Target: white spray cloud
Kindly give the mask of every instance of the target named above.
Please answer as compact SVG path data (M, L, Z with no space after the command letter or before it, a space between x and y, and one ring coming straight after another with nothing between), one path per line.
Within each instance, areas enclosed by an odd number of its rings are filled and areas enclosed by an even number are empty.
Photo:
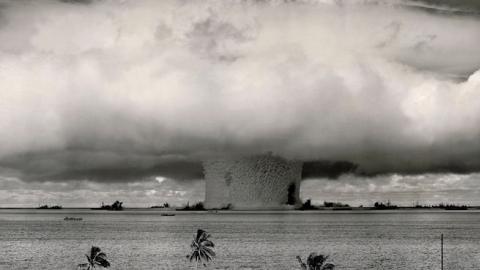
M353 4L324 1L283 2L223 1L94 1L87 5L46 1L7 1L0 7L0 157L3 167L22 171L22 163L27 163L40 171L57 170L64 171L102 159L104 151L126 156L121 164L140 165L145 158L153 166L152 157L176 154L198 158L207 152L254 153L269 151L291 158L311 159L346 160L358 163L365 172L418 171L459 166L471 170L480 168L478 139L480 115L480 50L480 21L474 16L445 13L428 13L397 1L392 4L359 1ZM74 160L73 164L57 157L48 165L36 166L43 153L66 153ZM26 162L19 157L26 153L40 155ZM113 168L117 165L109 162L107 168Z

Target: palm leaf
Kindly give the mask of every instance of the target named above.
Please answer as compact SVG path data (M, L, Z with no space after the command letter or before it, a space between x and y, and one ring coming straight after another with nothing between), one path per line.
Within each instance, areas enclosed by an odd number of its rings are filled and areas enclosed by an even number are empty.
M90 258L92 258L92 259L96 257L97 253L101 252L100 251L100 248L98 247L92 246L90 252Z
M212 257L216 256L215 252L210 248L206 247L203 247L202 251Z
M97 257L95 261L96 264L106 268L109 267L110 267L110 263L106 260L106 258L101 257Z
M325 263L328 258L328 256L320 255L314 252L311 252L307 258L306 264L301 260L300 256L296 256L296 257L299 262L301 266L302 270L330 270L334 269L334 265L330 263L325 264Z
M301 257L297 255L296 257L301 266L301 269L303 270L307 270L307 265L302 261Z
M322 255L317 255L317 253L312 253L308 256L307 260L307 264L310 268L311 269L316 270L320 270L327 258L328 257L326 257Z
M200 229L198 229L197 232L195 239L194 237L195 242L200 243L203 239L204 241L204 239L206 232L204 230Z
M191 245L192 252L188 257L190 261L194 260L201 263L205 266L205 262L212 261L216 255L213 250L214 244L211 240L207 240L212 236L205 231L199 228L193 238Z
M322 267L322 270L334 270L335 267L336 266L330 263L328 263L326 264Z
M190 261L192 261L194 258L197 262L199 259L198 251L193 251L190 257Z
M98 247L92 246L90 250L90 257L87 253L85 256L87 257L89 268L95 268L96 265L107 268L108 267L110 267L110 262L107 261L107 255L103 252L100 251L102 250Z
M212 241L208 240L205 240L201 243L205 246L214 248L212 247L214 247L214 243Z

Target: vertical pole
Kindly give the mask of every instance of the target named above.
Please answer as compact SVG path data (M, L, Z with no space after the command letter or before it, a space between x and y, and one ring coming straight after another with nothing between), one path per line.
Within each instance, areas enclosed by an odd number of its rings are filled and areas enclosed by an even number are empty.
M443 234L441 234L441 270L445 269L443 267Z

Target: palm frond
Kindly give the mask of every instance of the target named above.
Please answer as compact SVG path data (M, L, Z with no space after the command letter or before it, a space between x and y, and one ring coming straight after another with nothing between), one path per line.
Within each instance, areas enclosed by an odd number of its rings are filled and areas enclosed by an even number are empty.
M90 258L95 258L95 256L98 255L96 254L100 252L100 248L95 246L92 246L90 252Z
M199 243L200 242L205 239L203 238L206 236L203 236L207 233L203 230L201 229L198 229L197 232L196 237L194 237L195 242Z
M214 248L212 247L214 247L214 243L212 241L208 240L205 240L201 243L205 246Z
M330 263L328 263L326 264L322 267L322 270L334 270L335 267L336 266Z
M199 257L198 251L193 251L191 255L190 256L190 260L191 262L194 258L197 262L200 258Z
M208 252L205 250L201 250L200 253L200 255L203 261L204 260L208 261L211 260L213 258L212 254Z
M296 257L299 262L301 266L301 269L303 270L307 270L307 265L302 261L301 257L297 255Z
M207 239L212 236L205 231L200 228L194 236L190 246L192 250L190 256L188 257L190 261L196 260L194 261L200 262L204 265L206 265L206 262L212 261L216 255L213 249L215 244L211 241Z
M210 248L206 247L203 247L202 252L203 252L208 255L212 257L216 256L215 252Z
M91 265L92 265L92 260L86 253L85 255L87 259L88 264Z
M307 260L307 264L311 270L320 270L327 258L328 257L322 256L324 255L319 255L316 253L312 253L308 256Z
M297 259L301 265L302 270L330 270L334 269L334 265L330 263L325 264L329 256L320 255L314 252L311 252L307 258L306 263L305 263L301 260L300 256L296 256Z
M101 257L97 257L95 261L95 264L99 265L106 268L110 267L110 263L106 260L106 258Z
M99 252L97 255L97 257L106 257L106 254L103 252Z
M86 254L85 255L87 259L89 268L95 268L96 265L107 268L108 267L110 267L110 262L108 262L106 253L102 252L100 248L95 246L92 246L90 250L90 255Z

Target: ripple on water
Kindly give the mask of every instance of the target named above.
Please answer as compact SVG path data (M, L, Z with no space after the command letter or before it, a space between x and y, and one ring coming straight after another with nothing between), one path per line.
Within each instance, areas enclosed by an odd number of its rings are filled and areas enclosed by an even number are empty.
M159 211L143 211L139 213L125 211L120 213L65 209L56 212L28 210L0 210L0 269L75 269L76 264L84 262L86 253L91 245L98 245L107 253L113 269L193 269L194 265L189 263L185 256L189 251L189 245L197 228L203 228L210 232L216 245L217 257L211 269L267 269L284 270L299 269L295 256L300 255L304 258L312 251L330 255L330 260L337 265L337 269L438 269L440 265L440 247L439 234L445 233L445 269L478 269L480 262L480 212L457 212L399 211L378 213L368 212L361 213L341 212L266 214L237 213L233 214L197 214L181 213L171 217L160 216ZM63 221L64 216L82 217L84 221Z

